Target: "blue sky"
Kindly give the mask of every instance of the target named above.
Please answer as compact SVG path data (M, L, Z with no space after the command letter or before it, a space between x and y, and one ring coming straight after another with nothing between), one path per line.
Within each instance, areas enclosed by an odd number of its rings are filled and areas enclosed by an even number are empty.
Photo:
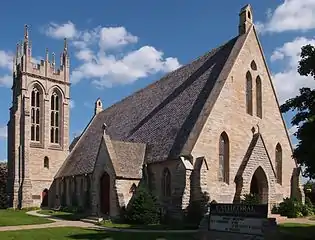
M1 31L0 52L0 160L6 160L6 129L11 101L11 92L10 87L12 83L11 72L12 66L11 59L16 47L16 43L23 38L23 24L30 24L30 36L33 47L33 57L37 60L44 56L46 47L58 57L63 47L63 38L68 37L70 42L71 68L71 95L72 101L70 129L70 139L81 132L93 114L94 101L101 96L104 107L108 106L157 79L164 74L188 62L237 35L239 10L248 2L252 5L254 12L254 21L260 33L260 37L271 72L280 102L297 94L300 87L305 86L314 87L315 81L309 78L301 77L295 72L301 46L310 43L315 45L314 33L315 25L315 0L295 0L277 1L271 0L257 1L233 1L229 0L213 1L196 0L192 1L174 0L146 1L142 0L134 1L111 0L101 1L84 1L78 3L56 0L49 4L45 4L41 1L30 0L26 1L5 1L1 4L0 27ZM289 128L290 116L285 116ZM295 128L291 128L290 133L294 132Z

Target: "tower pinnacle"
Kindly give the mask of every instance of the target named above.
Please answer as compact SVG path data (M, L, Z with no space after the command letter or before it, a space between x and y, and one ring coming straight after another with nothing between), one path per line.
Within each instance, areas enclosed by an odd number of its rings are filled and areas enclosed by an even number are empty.
M28 26L29 25L25 24L24 29L24 39L27 40L28 40L29 36L29 31Z

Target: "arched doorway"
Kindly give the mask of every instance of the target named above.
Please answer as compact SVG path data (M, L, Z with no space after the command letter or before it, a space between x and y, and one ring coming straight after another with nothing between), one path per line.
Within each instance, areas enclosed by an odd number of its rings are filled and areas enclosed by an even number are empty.
M268 202L268 190L269 192L268 186L268 182L267 177L264 171L261 167L258 167L255 172L252 178L250 186L250 193L258 196L259 200L261 204L267 204Z
M48 189L44 189L42 193L42 200L41 207L48 207Z
M110 210L110 176L105 171L100 180L100 207L101 213L106 214L108 215Z

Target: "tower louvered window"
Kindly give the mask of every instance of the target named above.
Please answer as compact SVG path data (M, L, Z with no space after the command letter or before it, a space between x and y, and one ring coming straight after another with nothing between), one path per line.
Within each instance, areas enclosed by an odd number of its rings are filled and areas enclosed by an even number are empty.
M39 90L36 87L32 89L31 96L31 141L34 141L39 142L40 140L40 134L41 128L40 124L41 118L41 95Z
M59 144L60 142L60 99L57 93L55 92L54 91L51 97L51 105L50 124L51 125L50 132L50 142L55 144Z

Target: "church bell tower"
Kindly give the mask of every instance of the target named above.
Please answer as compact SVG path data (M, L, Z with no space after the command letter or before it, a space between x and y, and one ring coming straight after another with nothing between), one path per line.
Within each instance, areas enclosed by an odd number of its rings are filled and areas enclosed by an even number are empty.
M9 112L10 116L8 123L8 182L9 202L12 208L21 208L33 206L48 206L48 202L49 190L53 181L54 176L68 155L69 149L69 110L70 92L69 71L70 65L67 40L64 40L64 46L60 58L60 67L56 69L56 61L54 52L50 55L46 48L45 59L41 60L39 64L35 63L32 57L32 49L31 42L29 38L29 30L27 25L25 25L23 41L17 44L13 65L12 105Z

